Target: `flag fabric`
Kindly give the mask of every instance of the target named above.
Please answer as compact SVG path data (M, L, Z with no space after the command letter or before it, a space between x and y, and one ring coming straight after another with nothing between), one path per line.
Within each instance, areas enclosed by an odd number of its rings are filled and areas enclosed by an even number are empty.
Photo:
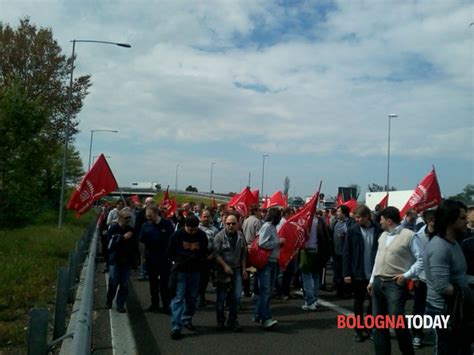
M287 265L304 245L309 235L309 233L316 210L317 203L319 198L319 189L312 198L303 207L300 211L289 217L287 221L282 226L278 232L279 238L285 238L285 243L280 248L279 264L284 271Z
M341 196L341 195L338 194L337 197L337 206L339 206L343 204L344 202Z
M279 206L282 207L286 207L287 205L285 200L281 191L278 191L274 193L270 198L267 208Z
M136 206L140 206L140 201L138 195L134 194L136 195L131 196L130 199L134 202Z
M95 201L106 195L114 191L118 188L117 182L106 160L105 156L101 154L87 174L83 178L71 197L67 205L67 209L76 210L76 216L79 217L90 209Z
M253 190L252 192L254 199L253 203L255 204L259 204L259 190L257 189Z
M268 207L269 201L268 196L265 196L265 198L261 206L261 209L267 209Z
M238 196L234 201L229 202L228 207L232 207L233 206L236 210L238 212L245 218L248 214L249 209L250 211L250 206L255 203L255 197L251 191L249 187L246 187Z
M387 191L387 193L378 204L379 205L381 209L383 209L387 207L388 207L388 200L389 194Z
M235 201L239 198L240 194L241 193L235 193L231 198L228 203L228 206L232 206Z
M349 208L350 212L354 212L354 211L357 206L357 200L356 200L353 198L351 198L351 199L341 204L347 206Z
M440 204L442 198L439 185L434 167L422 180L418 185L410 198L400 212L400 215L403 217L406 213L408 209L413 209L418 213L430 208L434 207Z
M160 207L166 209L166 218L170 218L173 216L177 209L177 204L175 199L173 198L170 199L169 194L169 186L168 186L164 194L163 200L160 205Z

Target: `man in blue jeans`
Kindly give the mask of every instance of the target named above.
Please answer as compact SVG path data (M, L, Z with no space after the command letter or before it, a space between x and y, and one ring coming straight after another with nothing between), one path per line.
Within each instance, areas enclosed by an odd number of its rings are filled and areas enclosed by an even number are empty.
M382 210L380 224L384 231L378 241L378 247L372 274L367 289L372 298L374 316L383 315L399 316L405 314L405 305L408 294L406 283L407 279L412 279L418 276L423 266L421 251L417 240L414 236L414 232L401 226L400 212L397 208L390 206ZM375 353L378 355L391 353L391 347L389 329L375 329L374 336ZM410 332L407 328L403 329L399 328L395 330L400 351L403 355L414 354Z
M242 279L247 279L246 264L246 254L247 248L244 235L238 229L238 220L236 214L229 214L225 219L225 228L217 234L214 240L214 255L218 266L216 279L217 287L216 314L217 312L217 330L223 330L225 323L225 316L224 309L226 297L229 293L229 312L227 326L235 332L241 331L242 329L237 320L237 314L240 304L242 289Z
M185 220L185 226L174 233L171 237L168 252L169 259L173 262L170 278L170 289L175 295L171 303L172 320L171 321L171 338L177 340L181 338L181 330L184 327L192 331L196 330L192 323L192 318L195 312L199 290L200 274L207 260L208 252L208 240L206 235L203 231L199 229L199 220L194 214L189 214Z

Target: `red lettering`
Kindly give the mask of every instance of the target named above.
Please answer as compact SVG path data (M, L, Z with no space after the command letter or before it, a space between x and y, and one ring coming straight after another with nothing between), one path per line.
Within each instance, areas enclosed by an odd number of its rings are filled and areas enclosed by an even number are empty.
M372 329L374 326L374 316L370 315L367 315L365 318L365 328Z
M345 321L345 316L343 315L337 315L337 328L339 329L346 328Z
M353 315L349 315L348 317L347 315L346 322L347 328L351 329L355 329L356 325L356 317Z
M386 323L384 328L388 329L389 328L394 328L395 326L395 317L393 316L387 316L386 315L385 320Z
M385 327L384 320L384 316L378 315L376 316L375 317L375 328L378 329L383 329Z
M403 315L398 315L396 319L396 322L395 329L404 329L406 328L405 323L405 319Z

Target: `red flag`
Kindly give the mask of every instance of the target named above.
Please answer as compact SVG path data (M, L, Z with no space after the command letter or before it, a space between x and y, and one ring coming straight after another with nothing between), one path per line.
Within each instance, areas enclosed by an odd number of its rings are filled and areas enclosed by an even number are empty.
M176 211L177 209L177 204L175 199L173 198L170 199L169 194L169 185L166 190L163 197L163 201L161 202L160 207L166 209L166 218L171 218Z
M389 194L387 193L378 204L379 205L381 209L383 209L387 207L388 207L388 200Z
M357 206L357 200L356 200L353 198L351 198L351 199L341 204L347 206L349 208L350 212L353 212Z
M403 217L408 209L414 209L418 213L430 208L434 207L440 204L442 199L439 185L437 179L436 173L434 167L423 179L418 185L414 192L408 201L399 213Z
M74 192L69 201L66 209L71 209L76 210L76 216L78 217L87 212L92 206L95 201L117 189L118 185L112 172L103 154L101 154L87 174L83 178L81 182Z
M259 191L260 190L256 189L252 191L252 194L254 198L253 204L257 204L258 206L259 202Z
M234 205L232 204L239 198L240 194L241 193L235 193L231 198L228 203L228 206Z
M309 235L309 233L316 210L317 203L319 198L319 189L312 198L303 207L300 211L289 217L287 221L283 225L278 232L279 238L285 238L285 243L280 248L279 264L284 271L287 265L303 246Z
M267 208L279 206L284 207L286 207L286 202L281 191L278 191L274 193L270 198Z
M337 206L342 205L344 202L341 196L338 194L337 197Z
M134 202L136 206L140 206L140 201L138 195L134 195L129 198Z
M255 202L255 198L251 191L249 187L246 187L238 196L234 201L231 200L228 205L229 207L234 206L237 212L238 212L244 217L248 216L247 215L251 205Z
M261 207L261 209L267 209L268 207L269 201L268 196L265 196L265 198Z

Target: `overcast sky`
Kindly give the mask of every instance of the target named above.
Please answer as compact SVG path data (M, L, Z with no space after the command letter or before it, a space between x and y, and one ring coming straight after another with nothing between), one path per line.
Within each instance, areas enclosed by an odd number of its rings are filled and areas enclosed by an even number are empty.
M304 196L312 194L322 179L325 194L335 196L339 185L360 184L363 194L370 183L385 184L387 173L388 114L398 114L391 121L391 145L390 182L400 190L413 189L434 164L443 195L459 193L465 185L474 181L474 133L473 126L474 78L473 61L474 21L472 1L428 1L245 1L223 0L181 1L43 1L0 0L0 21L16 26L21 17L30 16L32 22L42 27L49 27L66 55L71 55L71 39L90 39L131 43L132 49L78 42L75 75L91 74L93 85L79 116L80 124L76 144L87 167L91 129L117 129L119 133L95 133L92 155L106 154L120 186L129 186L131 182L156 181L174 188L176 167L178 163L178 187L183 189L190 184L202 191L209 191L211 166L214 161L213 189L217 192L237 191L247 184L250 171L252 188L261 188L263 154L268 154L265 163L265 195L282 188L285 175L291 178L290 195Z

